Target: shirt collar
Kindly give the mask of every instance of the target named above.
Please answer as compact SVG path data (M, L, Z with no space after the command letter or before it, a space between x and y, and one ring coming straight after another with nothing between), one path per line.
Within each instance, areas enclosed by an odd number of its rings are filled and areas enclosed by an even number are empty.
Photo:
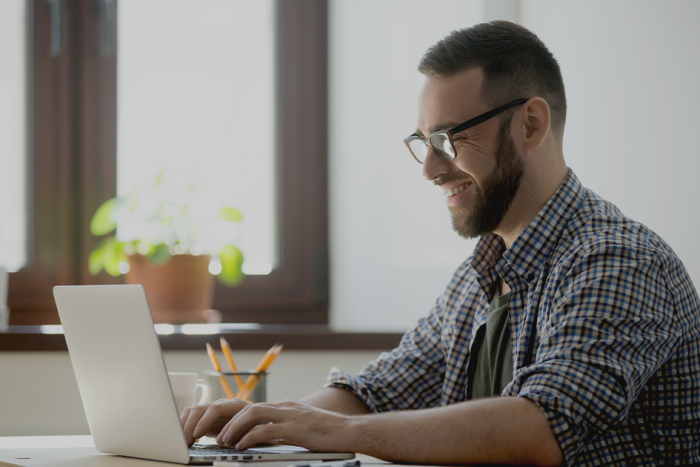
M474 251L474 256L471 264L477 274L483 290L488 295L496 279L496 265L501 257L510 265L511 269L521 277L525 282L530 283L537 277L537 273L548 257L552 248L556 245L571 217L580 205L585 197L585 189L580 183L573 171L569 168L568 173L562 184L526 228L507 251L500 236L490 233L481 237Z

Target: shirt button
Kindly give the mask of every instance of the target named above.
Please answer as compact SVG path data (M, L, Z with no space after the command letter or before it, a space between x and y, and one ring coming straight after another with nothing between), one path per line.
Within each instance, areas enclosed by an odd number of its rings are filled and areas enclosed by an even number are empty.
M525 277L525 278L529 283L529 281L533 281L535 277L532 273L527 273Z

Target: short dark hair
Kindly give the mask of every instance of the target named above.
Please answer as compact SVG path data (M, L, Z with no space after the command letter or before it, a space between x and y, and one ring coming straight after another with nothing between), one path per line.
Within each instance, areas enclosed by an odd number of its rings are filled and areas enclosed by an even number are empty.
M512 22L499 20L487 23L478 24L472 27L454 31L427 50L418 66L418 70L426 76L446 77L473 68L481 68L484 75L481 93L483 97L494 106L499 106L522 97L529 98L537 96L542 97L550 107L552 128L562 136L566 117L566 96L560 68L554 56L537 36L526 28Z

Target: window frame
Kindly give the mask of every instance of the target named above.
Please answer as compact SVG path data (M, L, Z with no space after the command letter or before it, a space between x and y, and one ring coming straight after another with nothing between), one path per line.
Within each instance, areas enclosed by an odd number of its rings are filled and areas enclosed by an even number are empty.
M58 324L59 320L52 292L53 285L119 283L123 280L106 275L90 276L87 257L99 240L89 233L90 218L101 203L116 195L117 67L116 14L109 25L100 9L102 0L53 0L61 9L61 54L51 57L51 15L48 0L27 0L28 109L27 116L27 171L28 253L26 266L10 276L8 303L11 310L10 325ZM327 156L327 4L325 0L277 0L277 193L280 265L267 276L250 276L238 287L228 288L216 283L213 307L222 312L223 322L254 322L266 324L328 324L328 269ZM105 32L111 33L112 51L106 54L100 44Z

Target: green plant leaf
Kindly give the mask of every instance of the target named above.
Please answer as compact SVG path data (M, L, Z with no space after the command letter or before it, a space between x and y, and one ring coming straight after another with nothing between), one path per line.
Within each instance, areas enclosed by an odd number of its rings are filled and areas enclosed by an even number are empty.
M236 223L242 221L242 216L239 210L232 207L222 207L219 211L217 217L225 221Z
M153 185L152 190L154 191L158 188L162 181L165 171L165 169L161 169L157 175Z
M148 255L149 260L154 264L159 265L167 263L171 258L169 247L165 244L161 243L152 248Z
M138 194L138 190L136 187L125 202L128 203L130 213L131 212L135 212L138 202L139 199Z
M118 205L118 198L113 198L103 203L96 211L91 221L90 228L92 234L98 236L109 233L116 228L116 223L113 218L113 214Z
M115 277L121 275L119 268L120 263L127 260L123 250L124 246L124 242L118 242L115 237L111 237L106 241L103 251L103 266L107 273Z
M245 277L242 271L242 266L244 258L243 255L238 247L231 245L225 245L220 251L219 256L222 267L222 271L218 276L219 281L225 285L230 286L234 286L240 283Z
M89 271L91 275L97 275L103 268L104 247L108 240L104 240L90 253L89 260Z

